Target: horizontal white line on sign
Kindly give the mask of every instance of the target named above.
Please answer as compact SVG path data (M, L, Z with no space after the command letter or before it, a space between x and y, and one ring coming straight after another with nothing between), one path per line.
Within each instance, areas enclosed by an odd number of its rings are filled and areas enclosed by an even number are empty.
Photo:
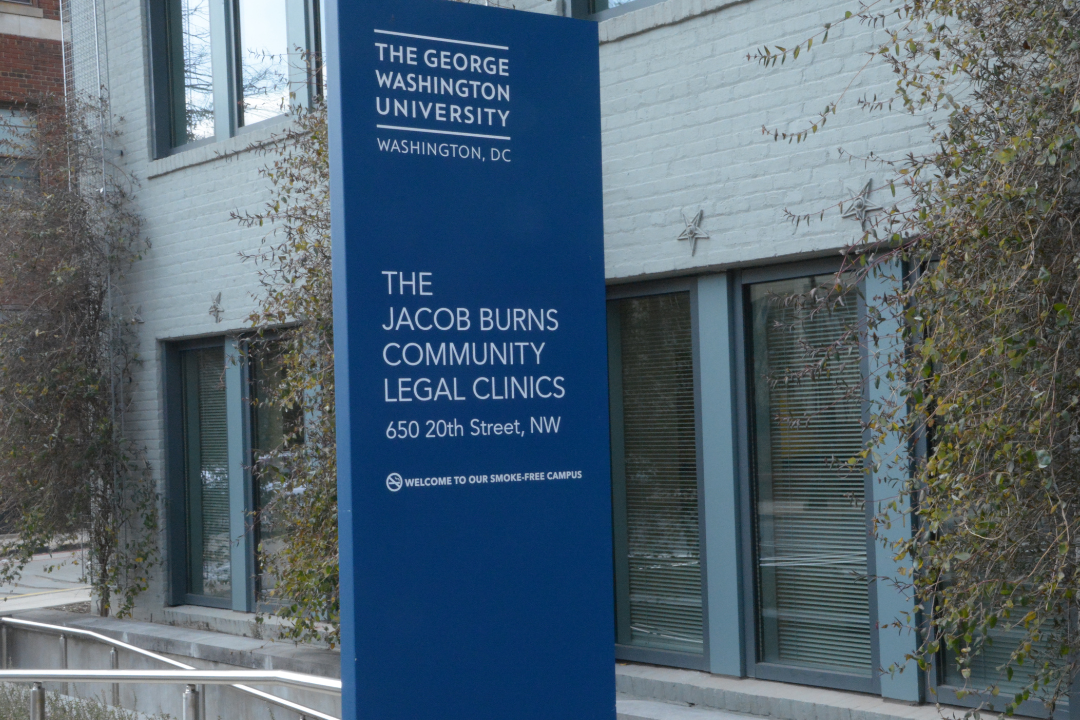
M376 29L374 29L374 33L435 41L487 48L502 50L509 50L508 46L489 44L429 36Z
M491 135L429 129L384 125L376 125L377 128L384 129L415 132L479 138L503 140L509 141L512 137L506 136Z

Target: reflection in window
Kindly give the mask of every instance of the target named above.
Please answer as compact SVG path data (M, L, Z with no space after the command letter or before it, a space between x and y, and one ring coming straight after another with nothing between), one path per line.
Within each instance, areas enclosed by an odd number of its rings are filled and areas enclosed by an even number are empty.
M975 691L979 701L985 702L989 711L1000 710L1032 682L1039 666L1033 662L1032 653L1024 664L1012 663L1013 676L1009 677L1004 669L1009 662L1012 654L1027 638L1027 632L1019 626L1022 622L1011 625L1000 625L992 630L981 646L981 650L975 657L959 656L949 647L942 652L942 663L941 682L945 685ZM1036 654L1046 654L1051 647L1046 639L1033 643ZM1057 710L1068 716L1068 701L1067 696L1057 704ZM964 658L964 668L970 671L967 679L963 675L963 669L957 660ZM1014 610L1014 617L1021 618L1027 613L1026 609L1019 611ZM991 688L997 688L996 697L982 692Z
M282 549L284 544L284 528L274 501L281 492L289 458L290 447L302 441L302 418L299 408L286 410L274 401L274 390L282 381L281 361L274 344L260 346L258 354L253 353L251 372L252 477L254 484L255 513L253 526L256 551L256 596L261 602L272 599L276 581L267 559Z
M609 304L610 347L622 368L619 373L621 413L613 414L613 452L622 456L613 458L613 499L616 549L617 641L621 644L699 654L703 652L703 629L693 352L689 292L620 299Z
M228 600L231 596L231 553L229 513L228 440L226 401L224 382L225 361L222 347L184 351L182 355L187 534L188 544L188 590L189 594Z
M288 110L289 90L288 80L290 59L286 25L286 0L235 0L236 16L236 63L239 68L238 77L239 88L238 126L247 125L282 114Z
M753 375L753 439L759 646L759 661L868 676L872 673L867 558L868 527L864 508L864 475L861 468L849 469L846 461L862 450L862 377L858 341L845 343L826 369L807 374L808 351L820 351L838 341L858 321L858 303L854 293L831 311L812 312L792 300L818 287L833 287L834 276L821 276L758 284L751 287Z
M214 136L214 112L211 58L210 0L168 0L168 43L172 136L172 145L175 147Z
M33 134L33 116L27 111L10 108L0 108L0 187L24 187L38 182L38 166L35 159L36 149Z

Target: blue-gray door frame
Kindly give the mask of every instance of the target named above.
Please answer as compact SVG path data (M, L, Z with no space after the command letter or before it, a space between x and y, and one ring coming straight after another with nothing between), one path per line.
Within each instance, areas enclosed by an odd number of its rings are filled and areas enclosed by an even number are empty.
M874 450L872 460L875 465L869 494L871 511L878 517L877 540L873 547L876 580L873 585L877 620L875 624L882 673L880 679L882 697L896 700L921 701L925 696L922 677L915 662L905 659L916 652L919 642L918 624L920 616L909 584L914 567L910 560L897 561L895 543L912 537L910 498L901 494L904 483L911 475L913 449L904 431L885 432ZM877 324L872 332L863 332L863 358L867 392L866 415L886 413L899 420L906 417L907 407L901 380L894 371L906 352L901 317L889 300L902 290L905 280L903 263L897 259L874 263L863 281L862 316L867 317L866 305L877 309Z
M255 549L248 522L254 505L250 463L249 369L242 339L218 336L187 341L163 343L162 384L163 388L165 469L166 573L168 584L166 602L171 605L190 604L248 612L255 611L254 585ZM231 598L225 599L188 593L188 562L189 544L186 511L187 477L184 436L184 411L182 359L184 351L223 347L228 437L231 555Z
M698 343L698 364L700 368L699 421L702 490L700 508L704 535L703 560L707 591L709 669L712 673L740 677L745 675L743 620L741 597L742 575L740 560L742 553L739 516L740 498L739 492L733 356L734 340L732 317L733 286L727 273L702 276L697 279Z
M834 274L840 267L840 259L826 258L732 272L734 323L737 407L739 487L744 500L741 504L741 523L743 571L742 605L745 609L743 625L745 634L744 653L747 674L757 678L878 694L882 693L882 682L877 672L872 671L870 677L759 662L756 575L754 531L753 482L750 385L753 379L748 371L750 326L747 320L746 293L750 284L815 275ZM877 593L868 587L868 601L870 614L871 662L874 671L880 667L881 650L879 633L873 631L877 615ZM868 502L867 515L867 571L872 578L876 572L876 547L869 530L871 518ZM873 498L873 482L868 473L865 490L868 498ZM917 702L920 698L916 696L907 700Z
M651 282L609 286L607 296L608 302L635 297L682 292L689 292L691 311L691 326L693 353L696 437L698 465L699 537L701 552L703 643L703 654L663 650L616 643L616 659L621 660L709 671L710 646L709 585L707 578L707 543L701 511L704 492L702 468L701 405L701 386L699 352L699 319L697 283L692 277ZM609 344L609 384L612 401L611 409L613 490L618 483L615 473L624 468L623 458L614 456L622 447L621 429L622 425L621 410L621 347ZM614 537L615 561L616 638L619 630L618 623L628 623L628 599L620 589L627 581L621 574L628 572L625 560L618 555L620 547L625 557L626 543ZM620 502L613 491L613 513L625 512L625 502ZM609 312L609 340L613 330ZM616 515L613 519L613 527L619 528ZM617 391L620 398L614 400Z

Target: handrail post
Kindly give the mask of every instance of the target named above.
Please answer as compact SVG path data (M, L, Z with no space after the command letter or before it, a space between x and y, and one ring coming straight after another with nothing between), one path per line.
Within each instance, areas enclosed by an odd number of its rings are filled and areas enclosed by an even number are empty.
M59 638L60 658L60 667L65 670L68 669L68 663L67 640L66 635L60 634ZM69 690L70 688L69 683L62 683L62 693L66 695L70 694Z
M113 706L119 706L120 702L120 687L118 683L114 683L112 686L112 702ZM113 670L119 669L118 654L116 648L110 648L110 654L111 666Z
M45 709L45 692L41 682L34 682L30 694L30 720L46 720Z
M183 699L183 720L200 720L200 694L195 685L189 684L185 687Z

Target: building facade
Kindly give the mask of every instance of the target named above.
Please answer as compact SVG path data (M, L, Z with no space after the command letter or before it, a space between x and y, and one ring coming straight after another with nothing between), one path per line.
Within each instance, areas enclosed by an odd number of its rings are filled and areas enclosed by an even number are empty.
M898 575L893 555L872 537L872 517L895 493L901 470L853 474L837 463L863 447L865 414L892 394L888 383L872 383L897 347L859 344L841 373L792 385L769 381L799 363L801 342L829 343L878 303L902 270L889 267L851 289L842 310L808 320L779 300L831 282L844 250L863 235L861 219L843 211L864 191L873 205L888 205L883 168L865 158L900 159L929 140L921 120L898 113L865 113L855 100L892 94L894 79L886 66L866 61L884 31L842 21L848 0L629 0L512 0L513 10L574 15L599 23L614 516L615 657L623 661L858 692L911 703L951 699L959 680L943 668L921 677L910 664L901 672L886 672L916 648L916 607L886 578ZM134 199L152 245L124 280L125 299L138 321L139 357L125 426L146 451L163 499L165 566L139 604L138 618L238 632L252 626L260 582L258 542L246 525L260 498L250 469L254 452L270 443L281 422L250 411L251 379L267 369L241 352L259 287L255 266L243 258L258 250L266 229L240 227L231 213L260 210L270 194L258 171L267 158L251 149L286 127L285 108L318 92L320 78L300 56L320 49L320 7L311 0L103 0L104 71L126 169L139 183ZM767 68L747 57L764 45L792 45L820 32L832 22L828 42L794 62ZM835 99L841 112L802 143L775 142L764 130L802 131ZM820 220L796 227L788 216L816 212L831 207ZM775 419L791 412L814 418L800 426Z
M33 123L34 105L47 95L62 97L64 93L64 71L61 38L60 8L58 0L20 0L0 2L0 142L7 141L0 149L0 184L22 183L36 174L31 151L22 148L21 129Z

